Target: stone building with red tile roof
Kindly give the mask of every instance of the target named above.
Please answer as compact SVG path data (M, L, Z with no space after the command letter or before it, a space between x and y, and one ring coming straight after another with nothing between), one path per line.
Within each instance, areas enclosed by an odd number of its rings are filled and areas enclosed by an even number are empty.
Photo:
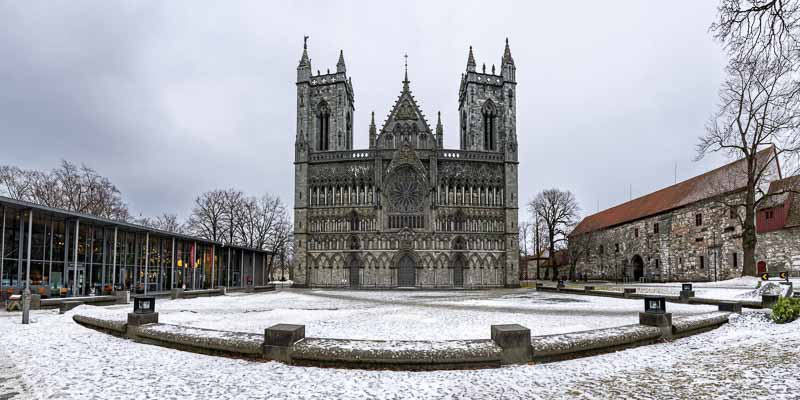
M746 181L746 160L738 160L708 172L584 218L570 234L570 243L579 243L588 248L576 263L576 272L594 278L636 281L723 280L740 276L742 267L741 224L740 219L744 217L744 210L729 207L735 200L744 196ZM757 158L767 169L764 192L770 182L780 182L781 172L774 148L770 147L759 151ZM757 261L778 253L769 249L770 243L793 242L789 239L772 239L756 249ZM774 236L778 237L799 235L788 227Z

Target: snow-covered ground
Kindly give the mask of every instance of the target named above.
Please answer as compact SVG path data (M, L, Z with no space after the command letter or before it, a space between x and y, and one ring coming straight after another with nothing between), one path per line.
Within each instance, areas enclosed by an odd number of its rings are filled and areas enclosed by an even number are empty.
M265 328L278 323L304 324L308 337L393 340L434 340L490 338L490 325L516 323L530 328L533 335L551 334L619 326L638 323L638 312L643 310L643 301L537 292L529 290L455 291L377 291L286 290L253 295L238 294L222 297L211 297L177 301L159 300L156 306L161 322L203 328L244 332L263 333ZM83 307L81 313L101 313L102 317L123 319L130 306L103 308ZM667 309L676 316L715 311L717 307L669 304Z
M420 372L367 371L294 367L275 362L256 362L201 355L131 342L79 326L71 320L71 313L101 310L115 316L131 307L95 308L84 306L62 316L53 311L34 311L32 325L20 325L19 314L0 314L0 367L10 368L0 373L16 377L18 386L0 386L0 390L21 392L13 399L251 399L255 398L296 399L489 399L595 399L618 398L659 399L685 398L706 399L796 399L800 393L800 322L775 326L760 312L749 312L717 330L668 343L647 346L604 355L550 364L517 366L483 370ZM157 307L166 322L204 324L228 330L244 330L284 321L292 312L281 307L291 306L296 314L310 313L309 324L320 332L358 333L342 327L342 316L322 309L353 307L351 316L363 329L415 331L414 318L407 319L405 325L389 313L418 312L417 316L455 324L438 327L449 336L463 336L459 329L469 329L473 334L488 335L488 319L494 312L503 318L530 318L528 326L536 331L572 331L572 323L579 323L579 315L610 310L608 316L585 316L590 321L631 323L628 313L639 311L641 301L598 298L561 295L526 298L523 292L363 292L317 291L313 294L286 291L274 293L176 301L159 301ZM466 322L438 315L453 313L478 321ZM279 320L273 321L269 307L276 307ZM251 316L262 321L251 325L246 322ZM687 306L687 312L704 309L700 306Z
M761 294L765 292L764 287L768 286L774 288L766 291L776 294L780 291L783 295L787 292L788 286L780 285L780 280L763 281L756 277L742 277L728 280L713 282L693 282L693 289L697 298L711 299L731 301L761 301ZM595 284L597 289L621 291L626 287L631 288L636 288L638 293L676 296L680 293L682 283L678 282L670 283L633 283L619 284L615 283ZM585 285L580 281L567 285L581 288ZM794 286L800 285L800 281L792 279Z

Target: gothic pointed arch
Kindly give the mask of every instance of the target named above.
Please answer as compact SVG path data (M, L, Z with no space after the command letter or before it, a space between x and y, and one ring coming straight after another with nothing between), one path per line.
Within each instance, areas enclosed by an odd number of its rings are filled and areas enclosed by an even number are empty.
M495 151L497 139L496 137L497 114L497 108L491 99L487 99L484 103L482 109L484 140L484 150L489 151Z
M317 150L325 151L330 149L330 108L324 98L318 103L317 110Z

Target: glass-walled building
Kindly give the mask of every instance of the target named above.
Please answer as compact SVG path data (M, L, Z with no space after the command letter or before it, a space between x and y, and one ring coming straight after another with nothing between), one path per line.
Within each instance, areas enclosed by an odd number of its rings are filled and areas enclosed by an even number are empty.
M130 290L139 293L165 291L175 288L198 289L220 287L243 287L248 284L263 285L268 282L267 271L272 253L260 250L227 245L190 236L152 229L144 226L120 222L69 211L41 206L0 196L0 300L24 289L29 262L31 291L46 297L63 297L110 293L114 290Z

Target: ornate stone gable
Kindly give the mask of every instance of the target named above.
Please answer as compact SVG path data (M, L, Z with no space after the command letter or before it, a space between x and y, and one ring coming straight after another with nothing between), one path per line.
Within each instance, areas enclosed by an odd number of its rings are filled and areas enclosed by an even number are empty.
M398 147L405 141L409 142L413 147L435 147L436 143L432 131L414 97L408 87L408 82L404 82L404 87L400 95L397 99L381 129L377 141L379 147L386 148L393 148Z

